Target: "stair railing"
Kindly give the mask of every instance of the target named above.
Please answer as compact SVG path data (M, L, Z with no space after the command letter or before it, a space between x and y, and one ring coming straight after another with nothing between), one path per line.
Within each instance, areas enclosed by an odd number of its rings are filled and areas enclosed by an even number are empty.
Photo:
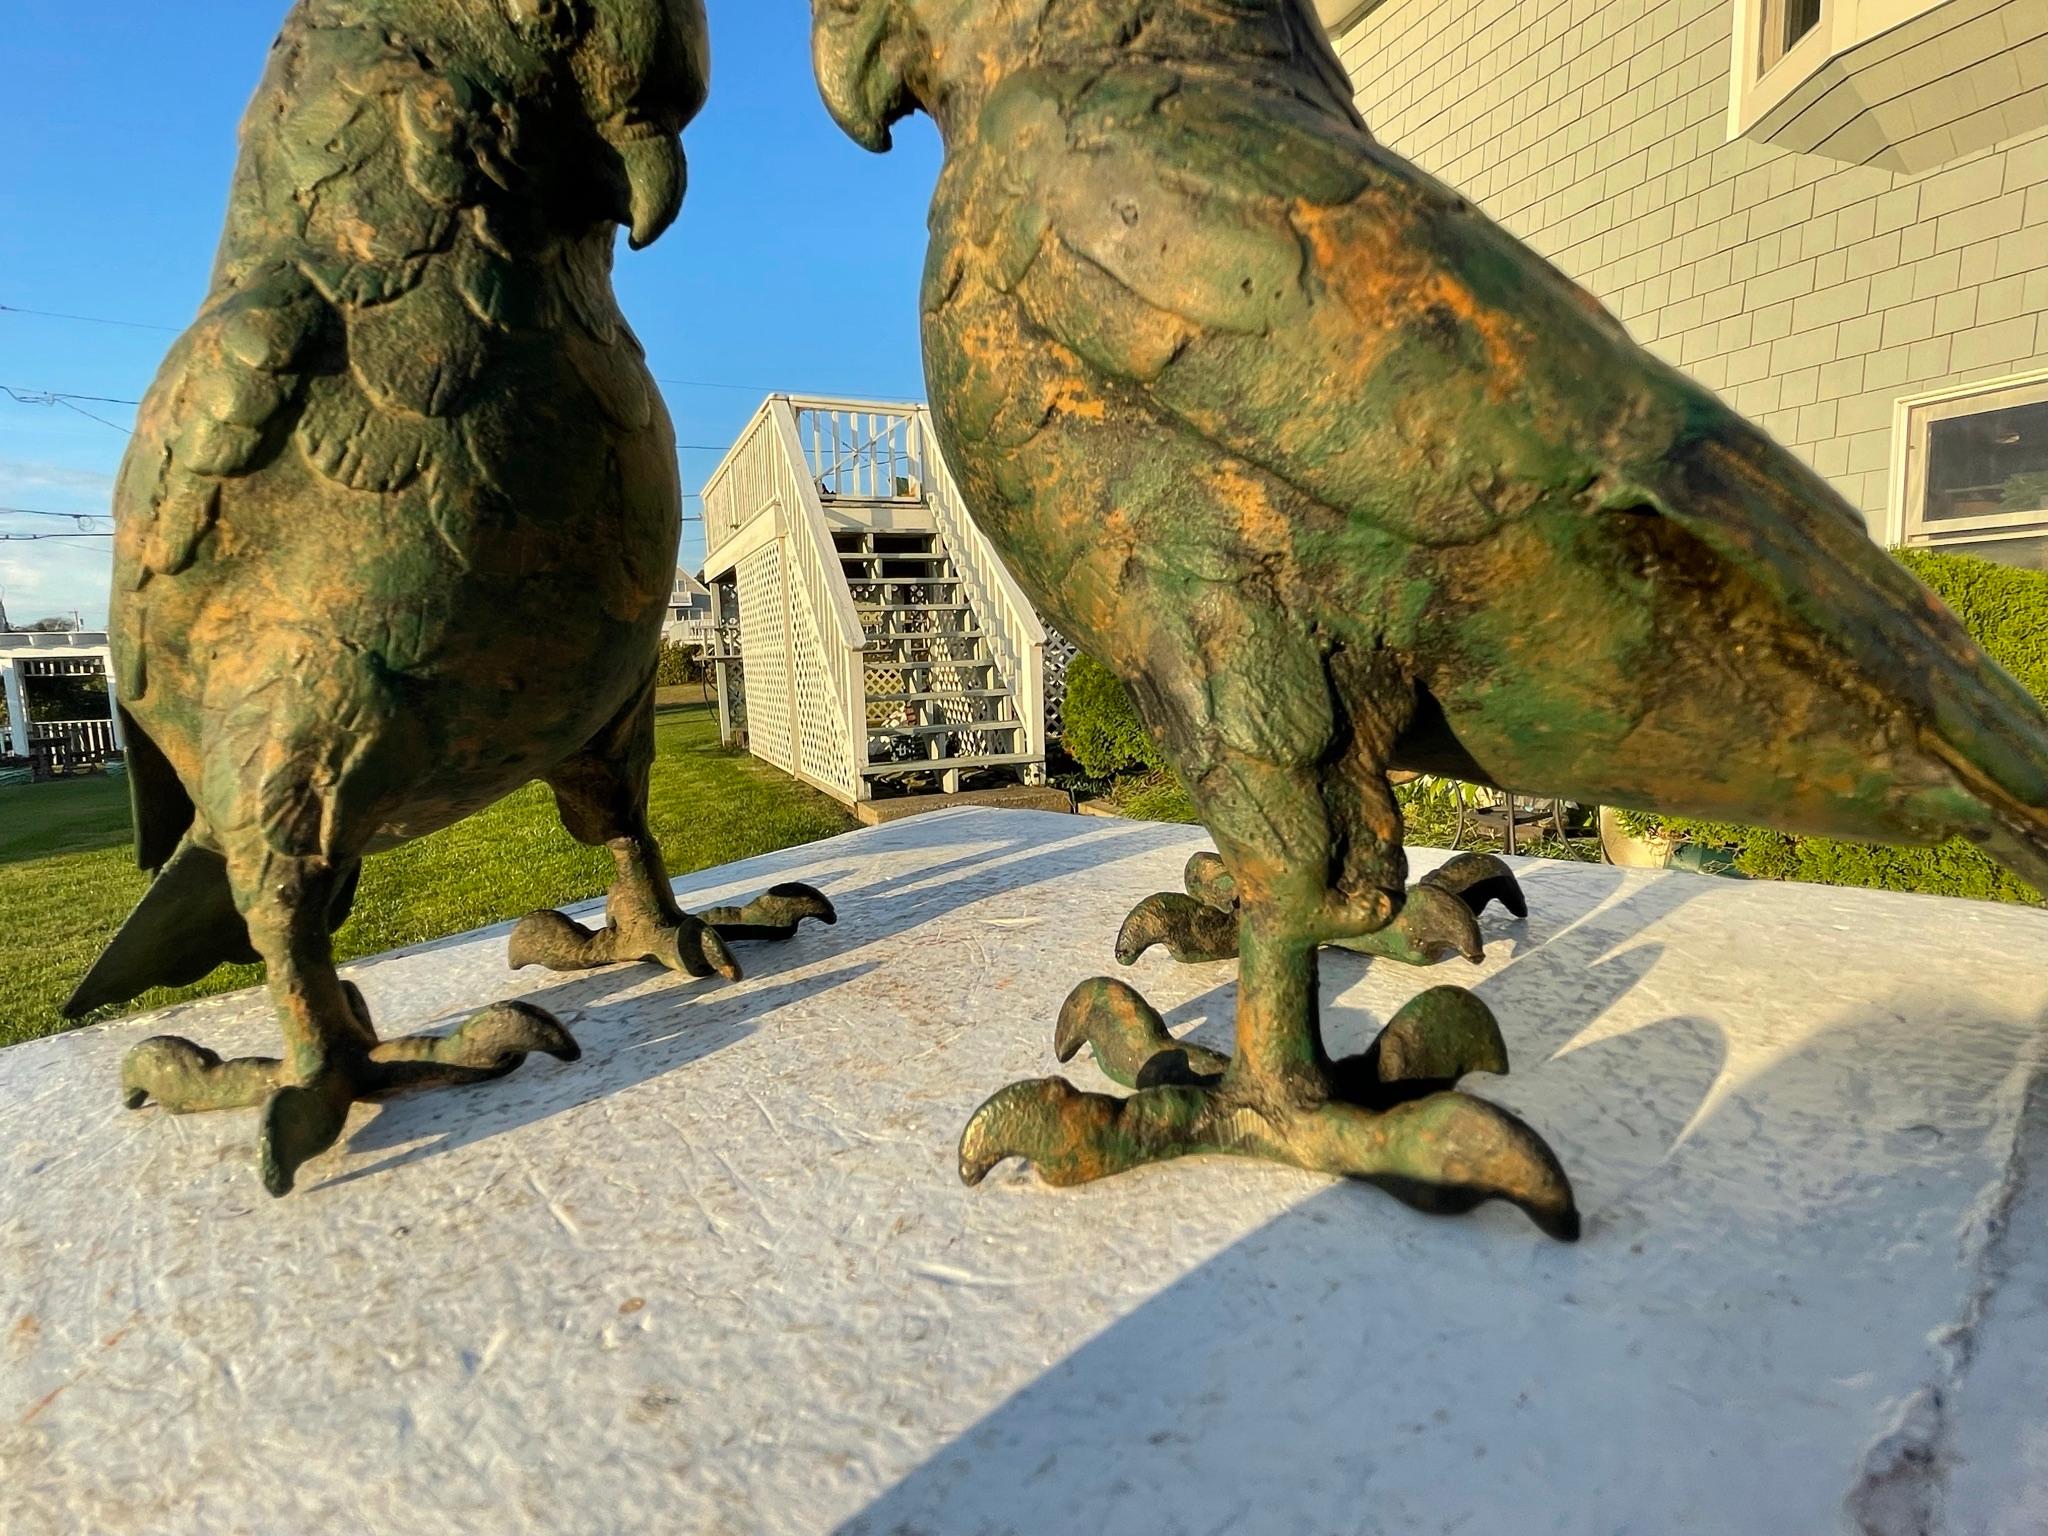
M928 506L962 583L962 591L986 634L990 652L1013 693L1014 706L1023 725L1024 751L1042 763L1046 755L1045 662L1046 631L1034 607L1004 565L992 544L975 524L943 455L928 408L916 409L916 450Z
M789 759L780 761L766 736L756 742L768 760L844 800L855 801L867 795L864 668L866 638L848 589L790 398L776 395L765 402L705 485L704 498L708 568L724 546L761 517L773 516L774 548L780 554L780 612L761 616L783 650L781 671L788 681Z
M915 407L905 405L789 397L814 483L831 496L868 500L915 499L920 492L914 481Z
M811 680L830 705L830 743L804 743L800 729L793 732L798 771L855 800L868 796L864 659L867 642L799 435L795 411L789 398L780 397L768 402L781 450L777 457L777 496L782 508L793 649L800 638L816 641L819 676ZM801 686L809 661L799 653L791 670L793 689ZM800 722L800 712L792 709L792 722Z

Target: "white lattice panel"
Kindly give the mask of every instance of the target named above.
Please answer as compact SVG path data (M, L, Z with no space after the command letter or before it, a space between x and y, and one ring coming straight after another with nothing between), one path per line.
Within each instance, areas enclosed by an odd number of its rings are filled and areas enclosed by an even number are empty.
M787 772L794 769L790 707L791 695L788 663L789 639L789 611L779 545L770 545L740 563L738 568L749 746L754 753Z
M802 589L793 583L788 585L788 611L794 664L793 689L796 711L792 734L798 768L805 776L851 795L860 787L851 770L849 734L842 707L834 692L814 616L810 612Z

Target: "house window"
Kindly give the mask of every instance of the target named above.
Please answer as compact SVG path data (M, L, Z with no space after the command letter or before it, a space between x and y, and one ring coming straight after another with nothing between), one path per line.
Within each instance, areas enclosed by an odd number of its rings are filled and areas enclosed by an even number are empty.
M1762 35L1759 74L1766 73L1820 24L1823 0L1763 0L1760 13Z
M1907 544L1957 549L2015 565L2048 570L2048 377L2019 382L2008 381L1941 398L1905 403L1906 431L1903 537Z

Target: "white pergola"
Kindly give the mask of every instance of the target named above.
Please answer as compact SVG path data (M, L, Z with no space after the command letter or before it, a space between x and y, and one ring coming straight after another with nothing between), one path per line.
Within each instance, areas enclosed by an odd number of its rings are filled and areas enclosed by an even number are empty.
M12 756L30 757L32 739L23 679L34 676L97 675L104 677L108 693L111 737L116 750L126 752L125 739L115 702L116 696L109 636L103 632L0 631L0 689L4 689L8 715L7 746Z

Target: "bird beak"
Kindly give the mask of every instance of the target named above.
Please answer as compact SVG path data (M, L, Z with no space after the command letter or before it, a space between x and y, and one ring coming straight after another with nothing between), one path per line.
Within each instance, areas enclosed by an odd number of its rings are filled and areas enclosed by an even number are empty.
M687 164L681 144L673 134L650 128L617 137L606 135L619 158L627 191L623 222L628 226L630 248L637 251L650 245L669 229L680 213L687 184Z
M913 106L896 60L902 49L886 0L813 0L813 63L820 90L830 115L849 136L870 151L883 152L891 147L890 124L909 114Z

